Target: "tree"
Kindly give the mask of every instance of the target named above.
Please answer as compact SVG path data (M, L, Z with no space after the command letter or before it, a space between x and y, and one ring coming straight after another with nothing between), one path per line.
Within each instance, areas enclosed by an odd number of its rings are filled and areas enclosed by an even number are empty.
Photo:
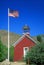
M30 65L32 64L39 65L44 65L44 43L40 43L42 44L36 45L31 49L30 50L27 54L25 58L26 60L29 59Z
M42 42L42 39L40 35L38 37L37 35L37 40L40 42Z
M2 44L1 39L0 42L0 62L1 62L7 58L7 47Z

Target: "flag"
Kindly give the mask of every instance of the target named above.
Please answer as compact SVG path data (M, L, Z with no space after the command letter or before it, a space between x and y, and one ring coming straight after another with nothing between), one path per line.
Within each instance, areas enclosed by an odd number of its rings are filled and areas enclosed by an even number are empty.
M19 16L19 12L16 10L9 10L9 12L8 16L14 17L18 17Z

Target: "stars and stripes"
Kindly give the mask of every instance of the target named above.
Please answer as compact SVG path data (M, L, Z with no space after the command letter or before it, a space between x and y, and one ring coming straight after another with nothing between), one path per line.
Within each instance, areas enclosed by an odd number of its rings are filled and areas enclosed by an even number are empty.
M18 17L19 16L19 12L16 10L9 10L9 15L8 16L14 17Z

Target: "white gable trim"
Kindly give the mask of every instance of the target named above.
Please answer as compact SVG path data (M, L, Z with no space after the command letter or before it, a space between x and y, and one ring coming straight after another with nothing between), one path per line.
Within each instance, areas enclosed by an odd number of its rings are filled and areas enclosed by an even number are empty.
M25 35L26 36L30 39L35 43L37 42L34 40L29 36L25 34L19 38L13 45L15 47L23 38L24 40Z
M14 47L26 36L24 35L20 37L13 45Z
M29 37L31 36L25 35L34 42L36 43L36 42L33 38Z

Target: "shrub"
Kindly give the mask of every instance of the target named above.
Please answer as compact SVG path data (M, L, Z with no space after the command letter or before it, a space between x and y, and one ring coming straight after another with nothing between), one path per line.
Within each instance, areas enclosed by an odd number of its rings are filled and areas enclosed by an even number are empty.
M7 58L7 47L2 44L1 39L0 42L0 62L1 62Z
M26 61L27 63L29 58L30 62L28 63L33 64L40 65L38 64L43 65L44 65L44 43L40 43L42 44L37 45L30 49L30 50L27 54L25 58L27 61Z
M13 60L14 56L14 47L12 45L10 48L10 61L15 61Z
M38 41L41 42L42 42L42 39L40 35L38 35L37 38Z

